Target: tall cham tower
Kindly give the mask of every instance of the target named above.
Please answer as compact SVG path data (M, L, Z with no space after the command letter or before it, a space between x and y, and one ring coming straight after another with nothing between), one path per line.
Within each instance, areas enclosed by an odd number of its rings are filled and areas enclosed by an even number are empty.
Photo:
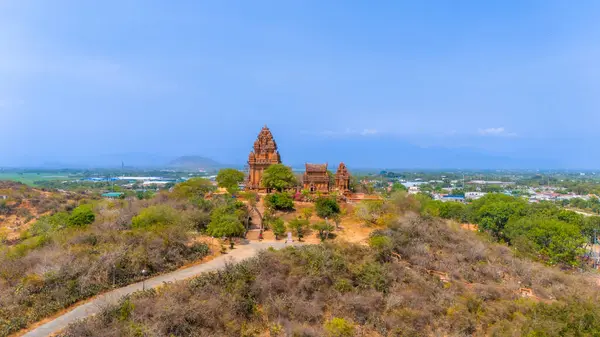
M246 189L253 190L263 191L266 189L262 186L261 181L264 170L273 164L281 164L281 159L277 147L277 145L273 138L272 134L268 127L265 125L261 130L254 144L253 149L250 153L248 158L249 174L246 186Z
M345 164L343 162L339 164L337 171L335 175L335 185L336 190L344 194L350 193L350 174Z

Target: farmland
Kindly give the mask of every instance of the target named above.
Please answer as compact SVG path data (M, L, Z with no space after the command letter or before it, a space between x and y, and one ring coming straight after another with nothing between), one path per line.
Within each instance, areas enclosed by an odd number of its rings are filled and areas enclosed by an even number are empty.
M36 181L62 180L66 180L75 178L75 176L66 173L58 172L30 172L16 171L12 172L8 171L2 171L0 174L0 181L5 180L19 182L32 186L34 186Z

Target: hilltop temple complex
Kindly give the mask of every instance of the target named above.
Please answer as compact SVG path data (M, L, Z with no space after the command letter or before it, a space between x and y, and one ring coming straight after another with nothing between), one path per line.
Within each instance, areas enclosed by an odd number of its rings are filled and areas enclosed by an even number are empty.
M266 192L266 188L263 187L261 181L264 170L273 164L281 164L281 158L278 151L277 145L269 128L265 125L261 130L254 144L253 149L249 154L248 163L249 171L245 189L262 192ZM350 178L350 174L344 163L340 163L334 177L330 177L328 170L328 164L312 164L306 163L301 185L303 189L315 193L321 193L325 194L334 191L344 194L349 193Z

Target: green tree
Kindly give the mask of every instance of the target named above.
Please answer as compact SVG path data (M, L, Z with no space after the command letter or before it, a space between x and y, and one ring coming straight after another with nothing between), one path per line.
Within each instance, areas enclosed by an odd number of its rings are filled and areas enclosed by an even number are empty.
M486 196L474 202L472 206L478 207L473 217L480 227L490 232L495 238L499 239L503 238L503 231L505 226L511 218L518 218L526 214L527 204L522 200L507 196L501 195L493 195L493 197ZM484 198L484 202L479 201Z
M210 181L202 178L196 177L197 178L192 178L184 182L177 184L173 189L173 196L180 199L194 199L203 198L209 192L213 191L214 187Z
M331 198L323 197L319 197L315 202L316 213L319 217L324 218L331 218L337 214L340 214L341 210L339 203L335 199Z
M135 194L138 200L146 200L151 199L154 197L154 193L151 191L139 191Z
M218 186L227 189L228 192L233 195L239 191L239 184L243 182L245 177L244 173L238 170L231 168L227 168L225 169L219 170L216 179Z
M456 202L448 201L450 202L442 202L440 206L440 211L439 216L445 219L451 219L460 222L465 222L467 218L467 207L464 203Z
M581 228L582 235L591 243L595 243L594 236L595 235L600 235L600 217L598 216L589 216L584 219L583 224Z
M83 227L92 223L95 221L95 215L91 205L81 205L74 209L70 216L68 220L68 226L73 227Z
M273 221L277 218L274 214L274 211L270 208L266 208L264 211L262 222L262 229L269 229Z
M288 223L289 230L293 231L297 234L299 241L302 241L302 238L309 224L309 221L307 220L297 218L292 220Z
M427 199L423 198L423 202L421 205L421 213L422 215L426 215L434 217L439 217L440 215L441 210L443 202L442 202L438 200L432 200L431 198Z
M144 209L136 216L132 220L132 228L147 229L152 227L161 226L168 226L176 224L180 220L180 216L176 210L169 206L165 205L155 205Z
M269 208L275 210L279 210L284 211L293 210L294 204L292 197L287 193L283 192L274 193L270 194L265 197L265 205Z
M582 227L584 222L584 216L573 211L567 210L561 210L558 214L558 219L562 221L563 221Z
M233 250L234 244L233 237L240 236L244 233L245 229L242 223L238 217L232 214L225 214L221 212L216 212L211 216L211 220L206 230L208 234L214 237L225 237L229 239L230 243L230 246Z
M305 220L310 220L314 212L314 209L311 207L306 207L308 208L303 208L301 211L302 218L307 219Z
M52 215L48 215L40 217L32 226L29 230L27 234L30 235L42 235L62 229L69 224L69 220L70 214L66 212L59 212Z
M563 263L573 265L577 264L577 259L583 252L582 248L586 240L581 233L579 227L573 224L555 219L541 218L530 218L524 217L517 220L511 220L506 227L506 236L512 243L516 242L518 238L529 240L538 252L548 257L550 263Z
M559 207L552 203L547 201L543 201L541 202L532 204L528 206L525 215L531 217L556 217L560 211Z
M455 189L453 190L452 191L452 195L459 196L460 196L464 197L465 195L465 191L462 189Z
M334 230L334 226L325 221L321 221L313 225L313 229L318 231L319 235L319 237L322 242L329 238L331 232Z
M283 192L283 191L292 187L296 184L296 178L293 173L290 167L286 166L282 164L273 164L264 170L262 177L262 185L269 189L273 189L279 192Z
M408 190L404 185L398 182L394 182L392 185L390 193L399 192L407 192Z
M286 230L285 225L283 220L279 218L278 218L274 220L273 221L271 226L276 240L278 240L281 236L285 235Z

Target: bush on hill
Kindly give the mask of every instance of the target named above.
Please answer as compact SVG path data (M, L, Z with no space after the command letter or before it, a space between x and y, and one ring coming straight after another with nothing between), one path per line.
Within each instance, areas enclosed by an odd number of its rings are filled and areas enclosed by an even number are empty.
M196 178L192 178L184 182L177 184L173 189L173 196L177 198L184 199L190 199L194 200L203 198L206 194L210 192L215 190L215 188L209 180L197 177Z
M245 336L267 334L274 336L350 336L359 332L366 335L527 336L591 336L600 332L600 292L591 281L515 257L505 246L486 242L474 233L451 228L443 221L415 217L393 223L392 228L374 233L376 249L352 244L327 244L288 248L281 251L264 251L257 257L189 281L167 286L159 292L149 291L131 296L118 305L106 309L104 313L71 326L61 336L134 336L140 331L151 331L154 336ZM531 288L535 297L520 297L520 287ZM448 282L442 282L437 274L445 274Z
M265 205L269 208L274 210L287 211L294 209L294 202L292 198L288 193L283 192L281 193L271 193L265 197Z
M74 209L72 213L60 212L40 218L21 239L20 243L10 246L0 245L0 336L7 336L62 309L110 288L123 286L142 279L141 269L149 270L149 276L174 269L203 257L210 253L207 244L192 242L193 234L190 229L206 221L208 213L187 202L176 202L159 197L152 200L122 200L98 203L95 207L97 213L91 212L91 206L85 205Z
M320 197L315 200L315 207L316 213L319 217L323 218L331 218L338 214L340 214L341 210L339 203L334 198Z
M165 205L154 205L156 206L151 206L142 210L137 216L133 217L131 226L134 228L149 228L155 226L167 226L175 224L176 222L180 220L180 217L176 210L169 206Z
M71 215L68 220L68 225L72 227L83 227L93 223L95 219L95 215L91 205L80 205L72 211Z
M561 209L554 204L547 202L529 204L522 199L500 194L488 194L466 206L459 203L434 201L426 197L420 196L421 214L455 220L460 222L471 221L478 224L480 229L491 234L495 240L506 242L517 248L520 253L532 258L544 260L552 264L559 263L567 265L575 265L579 263L583 250L584 245L591 240L595 229L600 225L600 217L590 217L586 218L572 211Z
M207 227L206 232L214 237L220 238L225 237L230 240L231 249L234 247L233 237L244 235L245 229L242 223L238 217L234 214L230 214L218 212L216 212L211 216L211 220Z

